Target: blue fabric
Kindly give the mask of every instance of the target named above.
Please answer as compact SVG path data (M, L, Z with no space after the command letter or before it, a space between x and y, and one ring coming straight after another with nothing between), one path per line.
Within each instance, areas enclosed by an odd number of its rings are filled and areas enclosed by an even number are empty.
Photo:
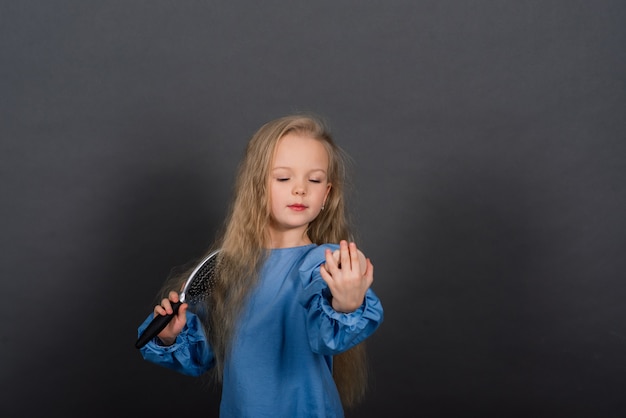
M319 266L325 262L324 248L337 249L338 245L330 244L319 246L312 245L272 250L262 269L258 284L251 294L236 331L232 351L225 360L220 417L326 417L341 418L344 413L332 375L332 356L351 348L372 334L383 321L383 307L372 289L368 290L363 305L353 313L338 313L331 308L329 289L319 273ZM186 327L172 346L163 347L156 338L140 350L146 360L188 375L197 376L214 366L214 357L197 316L188 311ZM138 330L140 334L152 318L150 314Z

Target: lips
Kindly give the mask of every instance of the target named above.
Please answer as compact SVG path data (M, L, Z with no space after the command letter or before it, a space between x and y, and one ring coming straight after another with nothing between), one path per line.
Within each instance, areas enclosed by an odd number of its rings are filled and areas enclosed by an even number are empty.
M302 211L306 209L307 207L307 206L300 204L291 204L293 205L288 205L289 208L296 211Z

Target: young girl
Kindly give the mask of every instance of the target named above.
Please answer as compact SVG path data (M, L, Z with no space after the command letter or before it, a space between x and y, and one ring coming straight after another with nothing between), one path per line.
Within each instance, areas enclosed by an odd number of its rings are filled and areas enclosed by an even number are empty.
M198 376L210 371L222 385L220 417L344 417L343 406L352 406L362 398L367 380L367 367L363 341L377 329L384 317L381 302L370 288L373 281L373 265L351 241L343 194L345 167L344 152L335 144L322 121L313 116L291 115L266 123L251 138L239 168L233 201L221 235L210 250L219 249L217 279L205 302L192 307L184 302L169 324L151 341L141 348L142 356L147 360L188 375ZM172 313L172 304L179 301L178 292L186 276L180 275L164 285L161 302L138 329L140 335L153 317Z

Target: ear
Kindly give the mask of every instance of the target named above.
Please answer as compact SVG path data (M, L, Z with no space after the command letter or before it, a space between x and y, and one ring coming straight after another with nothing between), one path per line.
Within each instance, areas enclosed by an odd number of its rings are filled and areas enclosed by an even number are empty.
M323 202L323 204L321 205L325 206L331 189L332 188L332 184L330 183L328 183Z

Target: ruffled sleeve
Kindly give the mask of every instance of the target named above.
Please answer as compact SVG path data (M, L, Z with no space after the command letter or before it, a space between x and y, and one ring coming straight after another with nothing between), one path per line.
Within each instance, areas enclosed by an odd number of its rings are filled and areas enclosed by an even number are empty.
M188 310L186 313L187 322L183 330L178 336L174 344L167 346L160 345L157 336L140 349L144 359L156 364L176 371L186 375L194 376L198 376L209 370L214 364L214 352L208 343L201 323L198 316ZM153 316L152 314L138 327L138 334L139 336L152 320Z
M335 355L347 350L369 337L383 321L383 309L380 301L371 288L367 291L362 305L355 312L341 313L334 310L331 304L332 297L330 290L320 274L320 266L325 263L325 248L334 250L340 247L334 244L325 244L315 248L308 253L300 267L299 274L303 288L299 299L306 311L308 336L312 351L326 355Z

